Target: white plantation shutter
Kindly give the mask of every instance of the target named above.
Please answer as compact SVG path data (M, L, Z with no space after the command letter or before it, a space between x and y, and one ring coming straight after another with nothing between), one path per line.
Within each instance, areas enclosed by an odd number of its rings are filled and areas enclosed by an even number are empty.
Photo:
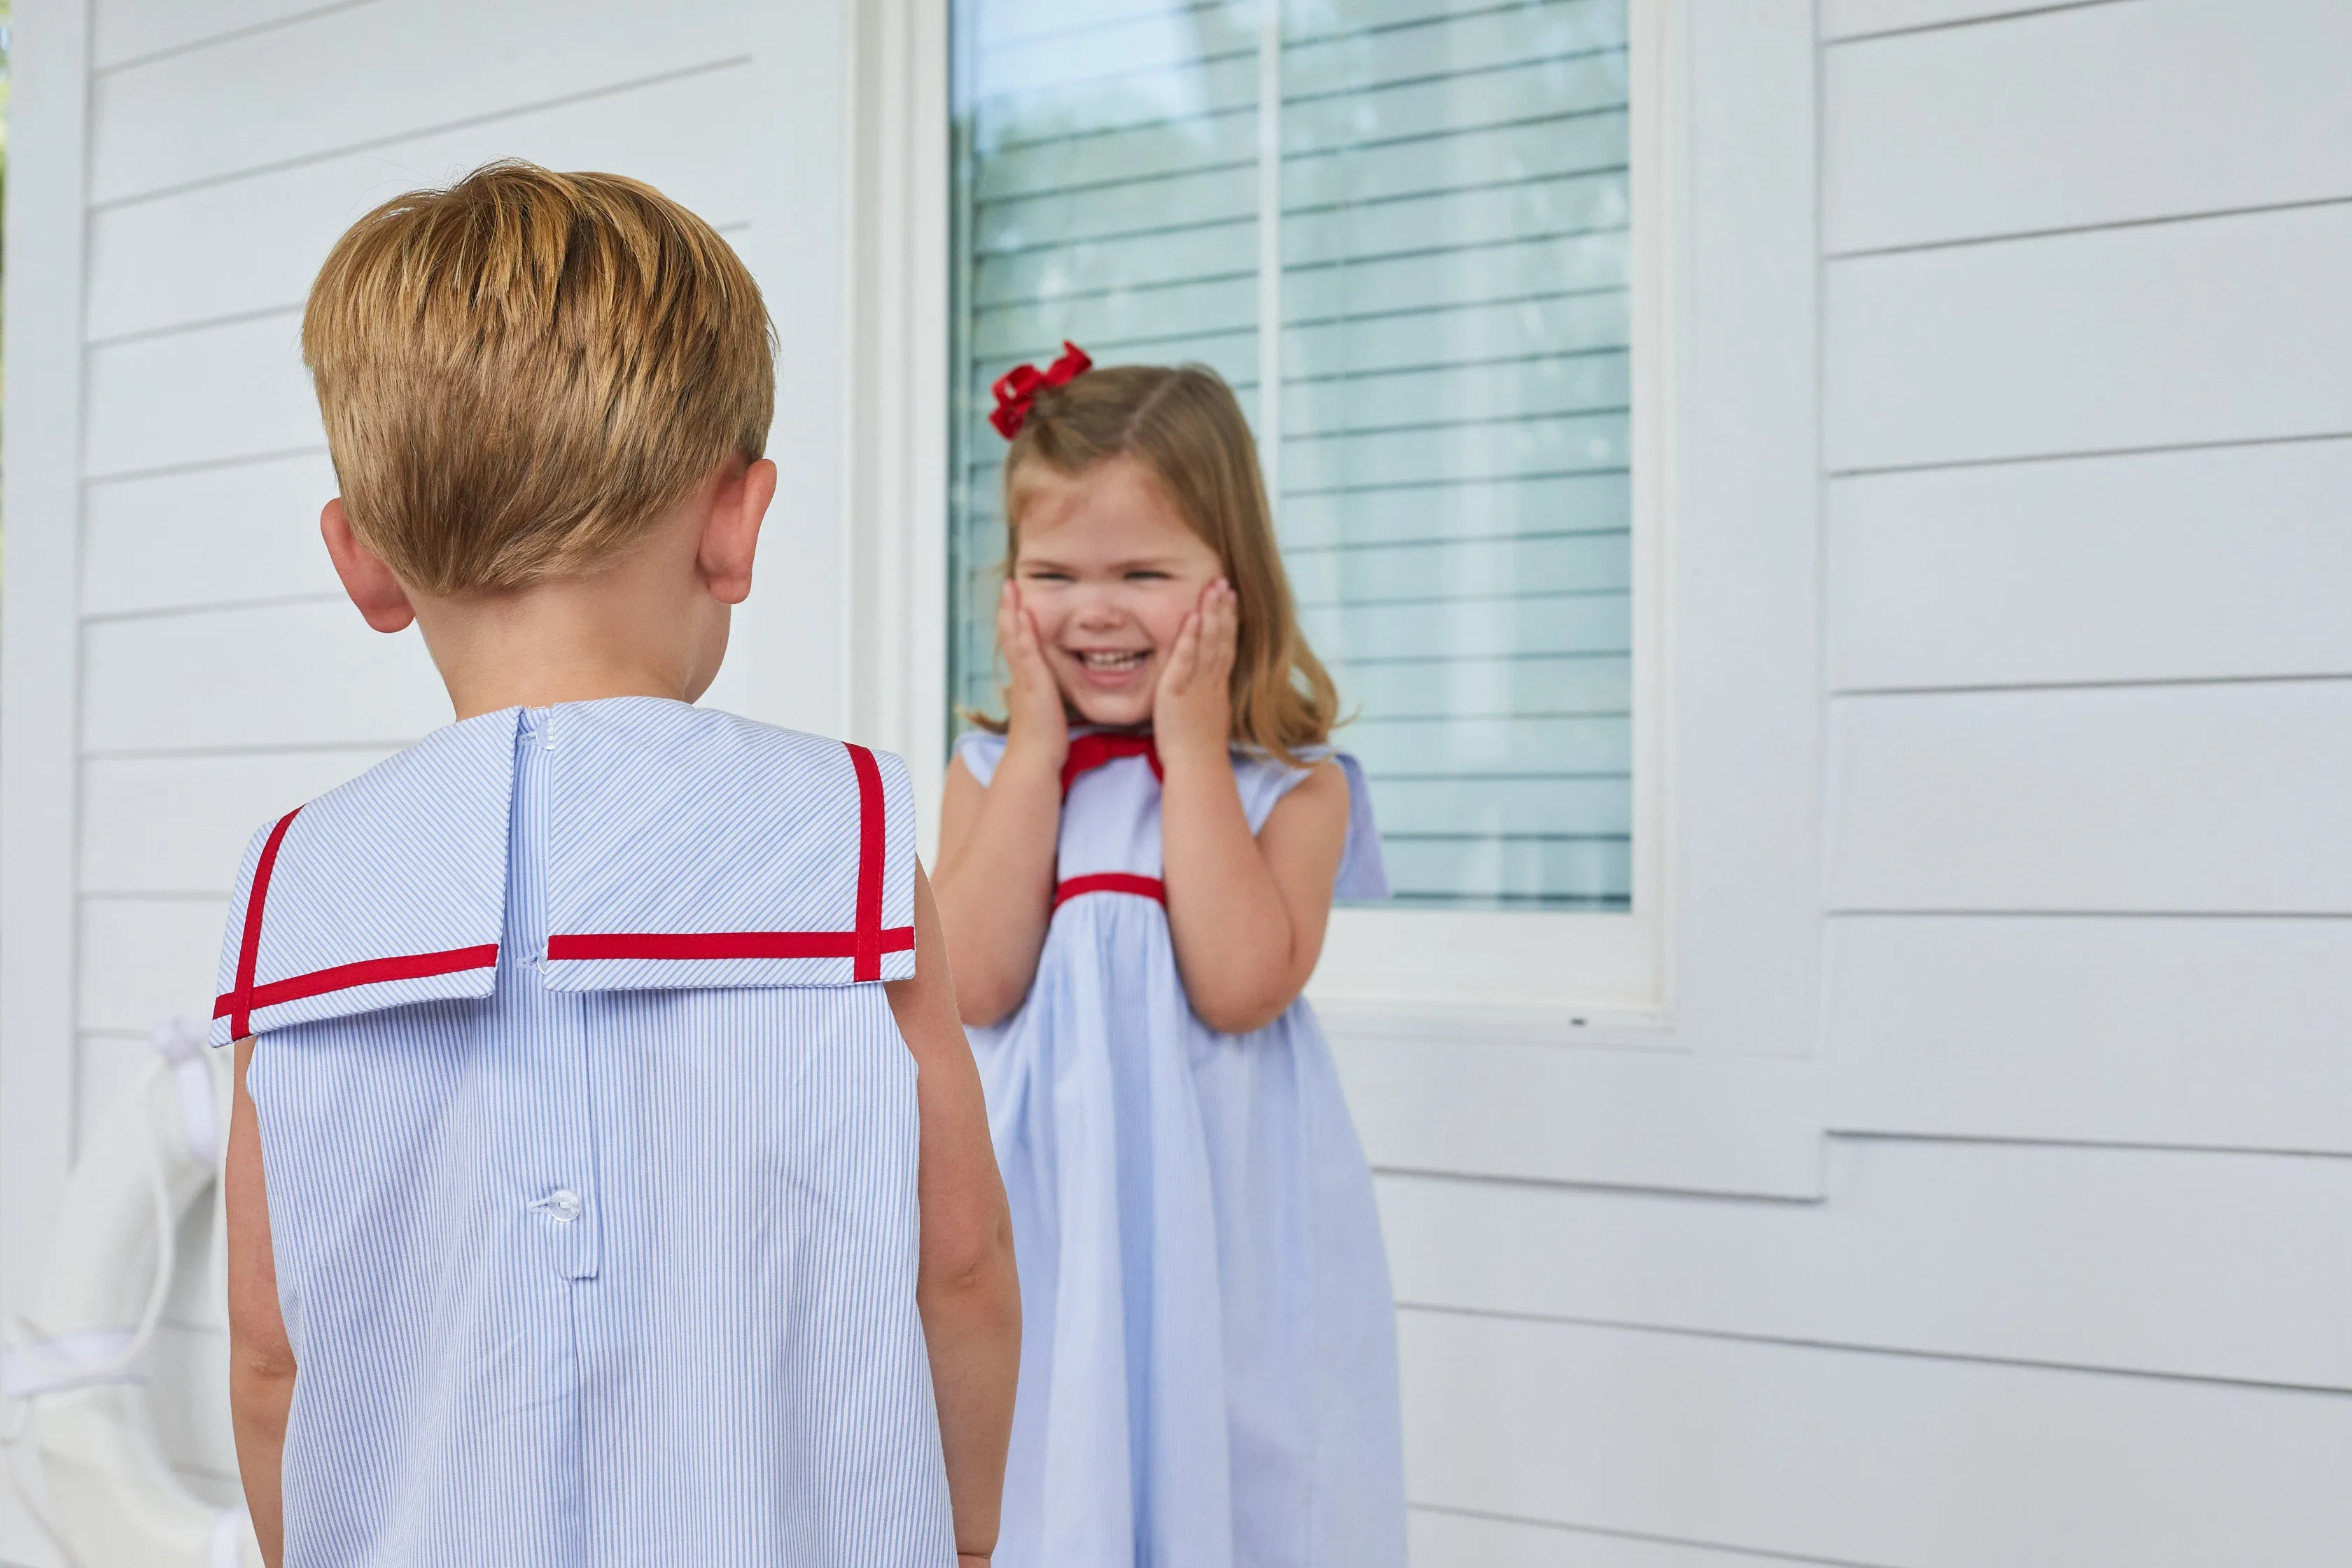
M1626 0L1292 0L1272 17L1251 6L1120 0L1074 9L1041 0L966 0L957 7L958 254L952 689L961 702L993 706L992 606L1003 539L998 494L1003 443L986 425L989 382L1018 361L1045 363L1067 337L1105 363L1202 361L1233 382L1267 448L1286 562L1309 635L1359 718L1339 738L1366 760L1399 897L1418 903L1626 909L1631 896L1630 531Z

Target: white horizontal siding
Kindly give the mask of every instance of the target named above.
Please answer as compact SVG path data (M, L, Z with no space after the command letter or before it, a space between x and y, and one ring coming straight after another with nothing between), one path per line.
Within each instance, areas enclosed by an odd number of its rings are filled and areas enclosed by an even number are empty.
M338 490L332 465L322 445L298 455L95 483L85 491L82 608L85 615L112 616L199 606L215 606L308 596L341 598L341 589L317 532L321 504Z
M1440 1051L1407 1032L1383 1037L1337 1031L1332 1044L1360 1137L1371 1163L1382 1169L1464 1173L1517 1179L1799 1197L1821 1192L1817 1073L1811 1062L1754 1058L1701 1058L1680 1052L1571 1047L1550 1044L1455 1043Z
M92 9L92 65L100 71L171 51L188 49L256 28L286 24L315 13L351 5L355 0L209 0L204 5L188 5L185 0L99 0Z
M2352 204L2219 217L1832 261L1826 271L1825 422L1828 462L1833 472L2352 432L2352 294L2340 282L2352 268Z
M2352 1016L2352 921L2300 919L1958 917L1846 917L1832 923L1828 977L1829 1123L1835 1128L1884 1133L2352 1152L2352 1052L2345 1048L2345 1020Z
M415 136L700 68L751 52L736 5L713 4L670 5L656 19L627 0L503 0L485 5L415 0L320 11L298 26L268 28L101 75L94 81L89 161L89 198L100 207L175 188Z
M1379 1190L1398 1298L1407 1305L2053 1365L2352 1390L2352 1316L2334 1310L2352 1286L2352 1161L2263 1155L1869 1139L1832 1140L1823 1202L1765 1202L1385 1175Z
M2352 115L2344 110L2343 64L2352 57L2352 8L2334 0L2139 0L2052 12L1948 32L1913 34L1828 50L1825 64L1824 244L1831 254L2352 196Z
M2352 1452L2352 1400L2337 1395L1411 1310L1401 1315L1410 1493L1421 1504L1889 1568L2081 1568L2091 1563L2162 1568L2318 1563L2352 1532L2352 1489L2341 1485L2344 1455Z
M84 1030L105 1030L142 1039L156 1026L175 1017L203 1022L211 1016L227 899L122 899L92 896L81 900L79 940L82 961L79 979L79 1015Z
M85 473L91 479L323 449L324 435L311 387L299 357L299 309L290 308L257 317L159 336L131 339L94 349L88 357L89 406L86 416Z
M258 827L357 774L389 753L388 750L359 749L95 759L85 764L79 873L86 895L191 894L226 896L249 837ZM173 803L169 813L155 810L158 800Z
M359 153L320 158L100 211L90 225L89 332L98 340L302 304L320 260L344 228L373 205L408 190L447 183L493 158L520 157L556 169L611 171L648 182L721 228L747 224L755 205L757 75L751 64L740 61L566 100L551 108L499 116Z
M1866 689L2352 674L2352 527L2346 526L2346 498L2352 495L2352 441L2323 441L1860 476L1833 481L1830 495L1829 589L1832 687Z
M2352 788L2352 681L2304 681L1843 698L1832 716L1830 897L1833 908L1854 910L2352 914L2352 836L2341 828Z
M451 707L415 629L388 636L372 631L347 603L320 602L95 623L84 632L83 746L91 752L209 750L262 747L379 746L410 742L451 721Z
M2013 18L2032 15L2116 3L2119 0L1819 0L1820 30L1824 40L1855 39L1902 31L1954 27L1966 24ZM2141 0L2120 0L2137 5Z
M1777 1553L1768 1556L1690 1544L1423 1508L1411 1514L1409 1550L1412 1568L1802 1568L1812 1561Z

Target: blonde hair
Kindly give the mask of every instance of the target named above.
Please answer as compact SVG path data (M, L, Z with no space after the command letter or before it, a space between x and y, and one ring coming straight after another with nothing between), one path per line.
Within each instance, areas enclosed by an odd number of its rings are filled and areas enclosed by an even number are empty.
M1127 365L1089 370L1057 388L1040 388L1005 459L1003 479L1008 574L1017 560L1024 473L1038 465L1074 477L1118 456L1134 457L1154 477L1189 528L1216 553L1238 600L1237 646L1230 689L1234 738L1295 764L1299 751L1325 743L1339 716L1335 683L1305 640L1277 548L1251 429L1230 387L1211 368L1192 364L1174 367ZM1004 722L972 716L983 727L1002 731Z
M725 241L699 218L644 184L610 174L559 174L511 160L485 165L448 188L414 191L385 203L352 226L330 253L310 292L301 333L348 517L356 536L407 584L436 594L508 589L593 568L625 550L730 456L761 456L773 401L772 332L753 278Z

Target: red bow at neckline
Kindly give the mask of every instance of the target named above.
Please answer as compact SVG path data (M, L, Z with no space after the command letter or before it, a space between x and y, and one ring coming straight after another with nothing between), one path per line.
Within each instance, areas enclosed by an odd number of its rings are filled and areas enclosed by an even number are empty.
M1072 738L1062 775L1062 792L1066 797L1074 783L1085 773L1115 760L1139 755L1148 758L1155 778L1164 776L1153 737L1147 735L1094 732Z
M1064 341L1064 353L1042 373L1032 363L1018 364L995 381L992 388L997 405L989 417L995 429L1008 441L1016 437L1025 423L1037 391L1061 387L1092 367L1092 359L1072 342Z

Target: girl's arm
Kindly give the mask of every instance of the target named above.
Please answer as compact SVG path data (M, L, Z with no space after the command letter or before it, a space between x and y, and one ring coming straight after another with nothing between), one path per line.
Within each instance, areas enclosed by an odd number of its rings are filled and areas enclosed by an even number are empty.
M940 926L929 883L919 870L916 892L917 973L886 986L896 1022L918 1065L919 1253L917 1297L927 1341L953 1514L960 1568L985 1564L996 1542L1019 1360L1020 1305L1009 1215L992 1149L978 1073L959 1021Z
M1015 586L1008 583L999 602L998 634L1011 673L1008 741L989 785L983 787L959 761L949 768L943 795L937 890L962 1019L975 1026L992 1025L1016 1010L1031 986L1050 920L1061 809L1060 773L1068 752L1067 727L1059 687L1045 659L1033 617L1021 606Z
M1252 836L1228 758L1231 721L1229 678L1234 654L1237 612L1234 592L1222 580L1210 585L1177 639L1156 696L1154 728L1162 767L1161 837L1168 914L1179 968L1194 1013L1221 1033L1247 1033L1274 1020L1298 996L1319 956L1348 824L1349 791L1340 769L1325 763L1276 805L1259 834Z
M278 1302L257 1113L245 1086L254 1044L250 1037L236 1043L234 1100L224 1181L231 1361L230 1398L237 1458L250 1517L268 1565L278 1568L283 1540L281 1463L296 1367Z

